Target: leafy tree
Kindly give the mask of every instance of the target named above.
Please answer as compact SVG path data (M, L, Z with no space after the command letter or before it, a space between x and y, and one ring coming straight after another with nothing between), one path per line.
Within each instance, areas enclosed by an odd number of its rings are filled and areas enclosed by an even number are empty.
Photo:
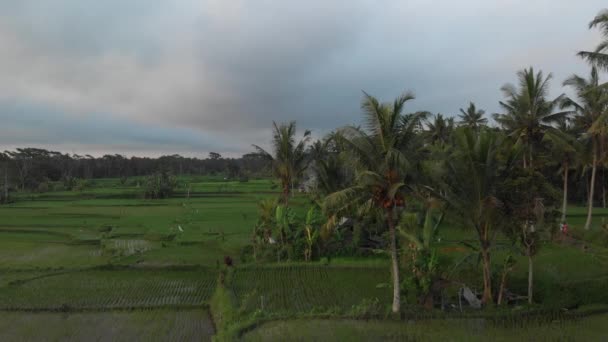
M1 180L3 185L0 191L0 204L4 204L8 203L10 199L9 196L9 187L10 189L9 180L9 170L10 158L8 154L0 152L0 166L3 171L3 175Z
M273 121L274 129L272 143L272 154L266 151L257 145L253 145L259 155L272 162L273 172L280 181L282 189L282 196L281 200L283 204L287 204L289 196L294 185L294 183L306 168L308 163L306 152L307 143L310 139L310 131L305 131L303 138L297 143L295 142L296 126L295 122L278 125Z
M468 107L466 111L460 107L460 114L458 116L460 120L458 123L463 126L469 127L475 130L479 130L483 126L487 125L487 118L484 117L485 111L480 109L477 109L474 103L470 102Z
M351 155L356 174L354 185L340 191L331 194L325 199L324 210L329 213L339 213L354 207L363 208L381 213L389 231L389 250L392 264L393 292L392 312L399 312L401 303L399 269L395 220L404 206L406 187L405 182L409 164L406 151L415 137L415 131L419 126L422 115L414 114L410 116L402 114L406 102L414 99L414 94L406 93L395 99L393 103L381 103L374 97L364 92L362 106L366 123L366 129L349 126L343 128L338 131L339 140Z
M222 158L221 154L216 152L209 152L209 159L214 160L218 160Z
M159 199L166 198L170 197L174 190L177 185L177 180L170 172L166 170L162 170L154 173L146 178L145 185L145 192L144 194L145 198L155 199Z
M596 172L599 161L604 156L600 156L600 148L608 136L608 88L600 84L598 71L596 67L592 67L589 79L574 75L565 80L563 85L571 87L575 90L578 99L564 98L561 105L565 108L572 107L577 114L574 118L574 122L584 134L582 138L591 144L592 161L591 162L591 178L589 188L588 211L585 225L585 229L589 229L592 221L592 216L594 193L596 177Z
M606 52L608 49L608 9L604 9L598 13L594 19L589 23L589 29L597 27L600 29L603 39L597 46L594 51L580 51L578 55L587 61L605 70L608 70L608 55Z
M524 147L523 162L524 167L532 167L535 149L539 147L546 135L558 135L559 131L553 126L558 121L569 114L569 112L554 112L564 97L560 96L553 100L548 100L549 82L552 77L551 73L545 77L541 70L535 74L534 69L531 67L517 72L519 88L511 84L507 84L500 88L507 100L498 102L505 112L501 114L495 114L494 118L516 142Z

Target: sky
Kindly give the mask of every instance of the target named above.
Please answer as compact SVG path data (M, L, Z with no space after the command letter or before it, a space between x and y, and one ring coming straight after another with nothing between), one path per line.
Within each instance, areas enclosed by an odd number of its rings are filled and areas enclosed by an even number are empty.
M499 112L500 86L516 82L516 71L530 66L553 74L552 97L567 91L560 84L571 74L588 75L589 67L575 55L577 51L593 49L601 39L597 31L587 29L587 23L606 5L605 1L543 0L343 0L272 1L268 0L98 0L0 0L0 150L31 146L71 153L99 155L114 154L156 156L167 154L204 157L211 151L237 157L252 150L251 143L269 147L272 122L296 121L300 135L307 128L318 138L339 126L361 123L360 104L363 90L387 102L406 90L415 92L416 99L407 104L406 111L426 110L454 117L471 100L488 113Z

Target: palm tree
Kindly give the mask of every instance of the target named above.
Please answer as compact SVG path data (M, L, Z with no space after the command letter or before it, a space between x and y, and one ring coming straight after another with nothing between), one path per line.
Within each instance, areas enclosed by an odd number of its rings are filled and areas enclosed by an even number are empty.
M331 194L325 199L324 208L327 212L339 213L354 208L367 208L371 211L380 212L387 225L390 238L389 249L392 265L393 295L392 312L399 312L401 303L400 292L400 283L395 220L404 205L404 193L406 189L405 179L409 164L407 156L404 152L412 143L424 115L421 113L402 115L405 103L414 99L414 95L408 92L395 99L393 103L381 103L374 97L364 92L362 107L366 121L366 129L349 126L339 130L338 135L340 142L352 156L356 172L356 178L353 186Z
M497 198L498 187L500 180L500 172L505 170L509 162L502 164L499 157L499 151L502 145L502 140L499 133L488 129L483 129L478 133L467 127L460 127L454 132L455 144L455 149L446 163L446 183L447 193L446 198L452 209L460 218L465 226L473 228L477 234L483 270L483 293L482 302L491 304L492 300L491 266L490 251L494 235L493 231L499 223L500 202Z
M253 145L259 155L272 162L272 168L275 175L281 181L282 195L281 202L287 205L289 196L296 180L302 173L306 169L308 160L306 153L307 144L310 139L310 131L306 130L302 139L296 144L295 140L296 130L296 124L292 121L291 123L278 125L273 121L274 129L272 143L273 154L266 151L257 145Z
M594 19L589 23L589 29L597 27L600 29L603 39L594 51L580 51L578 55L587 61L605 70L608 70L608 55L606 52L608 49L608 9L604 9L598 13Z
M460 109L461 114L458 115L459 119L460 119L459 124L465 126L470 127L475 130L479 130L480 126L484 126L487 124L487 120L484 116L485 112L484 110L478 110L473 102L470 102L469 106L466 111L461 108Z
M572 87L575 91L578 98L578 102L570 98L563 98L562 107L573 107L575 111L578 115L574 118L576 124L584 133L583 138L589 141L591 145L592 160L591 163L591 175L588 205L588 211L585 225L585 229L589 229L591 224L592 219L593 201L597 166L600 158L600 148L608 134L608 89L600 83L598 71L596 67L592 67L589 79L574 75L564 81L564 85Z
M1 161L4 167L3 170L4 171L3 184L2 192L0 194L0 204L3 204L8 203L9 199L9 182L8 167L10 160L9 154L0 152L0 163Z
M434 116L427 123L427 127L426 134L429 140L433 144L439 143L444 145L449 139L454 127L454 123L453 118L446 118L441 114L439 113Z
M560 222L565 223L567 216L568 192L568 186L570 170L576 167L581 159L580 157L583 152L582 145L577 141L575 132L568 118L565 118L558 123L557 127L564 137L551 141L552 144L551 153L555 160L559 160L559 168L558 173L562 175L563 184L562 193L563 197L562 202L562 214ZM565 107L569 105L561 104ZM567 97L564 101L568 101Z
M553 112L563 98L563 94L553 100L548 100L549 82L552 77L551 73L545 77L541 71L535 73L532 67L518 72L519 89L511 84L505 84L501 89L507 100L498 102L506 112L502 114L494 114L494 118L516 141L524 147L523 160L524 167L532 167L534 148L539 146L547 134L556 136L560 133L552 125L570 113L568 112Z
M336 144L335 131L325 137L323 141L317 140L310 146L309 153L312 161L310 165L314 179L315 186L314 193L318 198L323 198L332 193L347 187L350 183L352 176Z

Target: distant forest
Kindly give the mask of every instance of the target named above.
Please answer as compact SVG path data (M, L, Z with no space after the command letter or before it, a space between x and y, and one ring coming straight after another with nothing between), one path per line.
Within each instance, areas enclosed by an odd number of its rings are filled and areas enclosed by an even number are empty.
M250 177L259 177L270 176L270 169L266 160L254 153L246 154L239 158L224 158L218 153L212 151L206 159L184 157L179 155L169 155L156 158L144 157L126 157L118 154L95 157L90 155L64 154L59 152L36 148L19 148L13 151L0 152L0 184L13 190L36 190L42 183L62 181L69 184L79 179L110 178L124 178L150 175L158 171L165 171L177 176L184 175L222 175L229 179L242 179Z

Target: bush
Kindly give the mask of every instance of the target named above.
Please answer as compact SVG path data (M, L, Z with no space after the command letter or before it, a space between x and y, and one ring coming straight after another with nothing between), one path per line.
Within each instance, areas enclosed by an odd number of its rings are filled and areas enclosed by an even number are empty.
M86 188L89 187L89 184L87 180L83 179L77 179L74 187L73 190L78 191L82 191Z
M151 199L159 199L166 198L170 197L177 185L176 178L172 174L167 171L159 171L147 177L145 181L145 188L144 197Z
M120 185L125 186L127 184L128 178L127 176L122 176L119 181L120 183Z
M73 189L76 186L77 180L75 177L69 176L64 176L62 180L63 182L64 189L69 191Z
M48 182L45 181L38 184L37 188L37 192L40 193L44 193L49 191L49 186Z

